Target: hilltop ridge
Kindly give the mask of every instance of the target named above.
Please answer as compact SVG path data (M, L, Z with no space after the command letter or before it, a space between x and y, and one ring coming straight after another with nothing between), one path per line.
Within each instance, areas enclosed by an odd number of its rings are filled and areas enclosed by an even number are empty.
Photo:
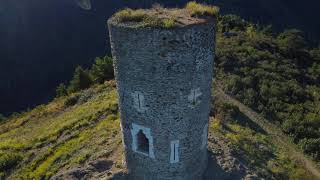
M0 177L11 179L74 179L87 178L120 180L125 178L125 168L122 164L122 145L120 135L119 119L117 109L117 97L113 81L74 94L57 99L47 105L40 106L33 110L16 117L12 117L8 122L0 125ZM215 99L215 107L210 121L209 142L210 161L206 174L206 179L217 178L222 179L227 178L240 179L244 178L251 179L257 179L261 178L276 179L283 177L290 179L300 178L309 179L317 179L310 174L308 168L293 159L291 155L286 153L280 144L271 144L272 136L264 133L261 128L248 118L244 121L241 111L232 112L234 108L221 108L221 104L228 103L214 87ZM70 106L69 101L75 102ZM215 172L211 170L214 166Z

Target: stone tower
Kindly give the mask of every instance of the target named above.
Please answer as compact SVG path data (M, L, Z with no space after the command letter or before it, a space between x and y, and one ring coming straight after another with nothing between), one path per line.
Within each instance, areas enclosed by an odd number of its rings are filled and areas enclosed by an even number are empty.
M123 142L125 149L125 160L130 179L139 180L200 180L207 165L207 146L208 124L211 94L211 88L213 73L215 22L214 18L193 18L182 15L180 25L169 28L136 26L136 22L120 22L114 17L110 18L108 22L116 80L119 96L119 102L121 117L121 126L123 134Z

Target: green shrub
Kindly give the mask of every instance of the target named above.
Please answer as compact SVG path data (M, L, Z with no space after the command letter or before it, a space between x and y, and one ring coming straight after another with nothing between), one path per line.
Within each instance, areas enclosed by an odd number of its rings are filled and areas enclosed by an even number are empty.
M229 121L233 119L231 118L237 117L235 116L239 115L240 111L238 107L232 104L225 102L216 101L214 105L213 104L214 110L214 116L218 119L222 121Z
M310 155L316 159L316 160L320 160L320 148L319 150L320 144L320 138L316 139L302 139L299 143L299 147L306 153Z
M60 83L58 87L56 89L56 97L60 97L68 95L67 88L65 84L64 83Z
M175 19L173 18L167 18L169 19L164 19L163 22L163 26L166 30L167 29L171 28L175 26Z
M93 63L92 67L90 71L90 74L94 83L98 83L100 84L104 83L104 81L110 80L114 78L113 63L113 61L111 57L106 56L101 58L99 57L97 57L94 64Z
M14 153L3 153L1 154L0 155L0 172L6 172L12 169L22 160L22 156L20 154Z
M248 26L248 22L244 21L241 17L234 15L231 14L227 15L219 17L219 30L220 28L222 32L227 32L233 30L241 30L241 31L245 30Z
M64 103L65 107L75 106L73 105L77 104L78 101L80 96L78 95L72 95L66 99Z
M85 70L80 66L78 66L75 71L73 77L73 78L70 82L69 86L68 87L68 93L71 93L88 88L92 85L92 80L87 70Z

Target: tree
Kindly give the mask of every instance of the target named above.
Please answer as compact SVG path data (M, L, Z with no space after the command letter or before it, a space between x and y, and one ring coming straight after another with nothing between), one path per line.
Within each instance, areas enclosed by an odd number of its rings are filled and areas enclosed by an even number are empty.
M107 56L101 58L99 57L97 57L90 71L90 74L94 83L98 83L100 84L107 80L110 80L114 78L113 63L112 58Z
M286 54L286 56L294 58L298 57L301 53L301 51L305 50L307 47L307 43L304 38L303 34L300 30L294 29L290 29L292 30L287 30L284 32L278 35L277 39L281 50Z
M80 66L78 66L75 71L74 76L73 74L73 79L71 80L67 90L68 90L68 93L71 93L76 92L83 89L89 88L92 84L92 80L87 70L85 70Z
M65 84L64 83L60 83L58 87L56 89L56 97L59 97L68 95L67 88Z
M245 29L247 26L249 24L240 17L235 15L228 14L230 15L224 15L226 16L219 17L219 26L221 30L221 32L227 32L233 30L245 30Z

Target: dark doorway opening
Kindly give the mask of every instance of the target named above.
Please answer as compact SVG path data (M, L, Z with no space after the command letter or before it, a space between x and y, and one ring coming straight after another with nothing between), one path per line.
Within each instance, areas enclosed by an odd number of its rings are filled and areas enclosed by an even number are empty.
M145 134L144 134L142 130L140 130L137 135L137 138L138 146L137 150L144 153L149 154L149 141Z

